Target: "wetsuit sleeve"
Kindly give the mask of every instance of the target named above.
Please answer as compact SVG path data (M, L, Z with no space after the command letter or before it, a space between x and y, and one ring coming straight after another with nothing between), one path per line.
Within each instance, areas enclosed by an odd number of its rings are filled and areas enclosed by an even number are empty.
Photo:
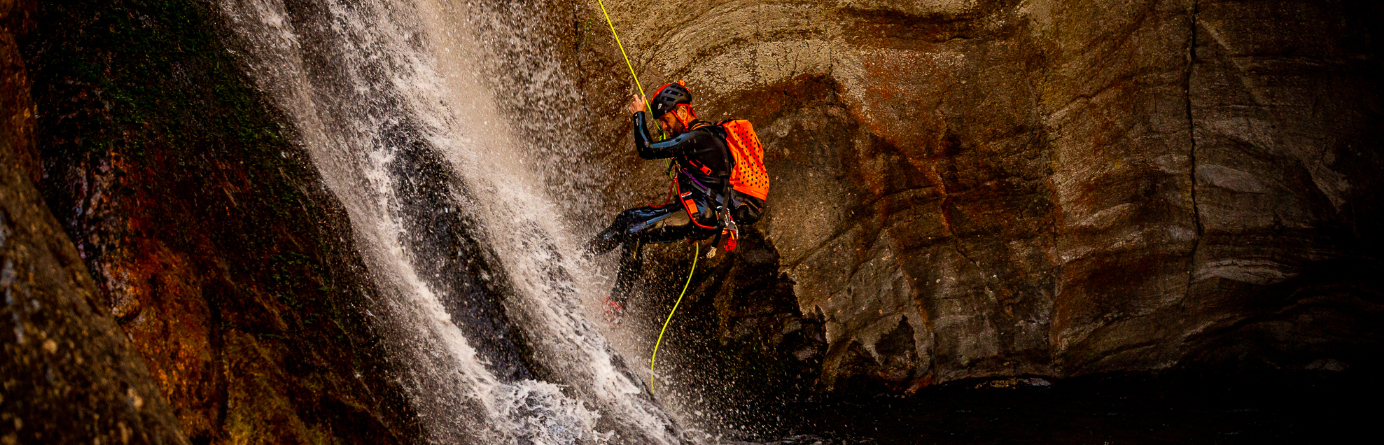
M647 160L667 158L683 154L691 148L694 137L694 132L687 132L668 140L659 142L653 142L645 123L646 112L641 111L634 114L632 118L634 126L635 144L640 157Z

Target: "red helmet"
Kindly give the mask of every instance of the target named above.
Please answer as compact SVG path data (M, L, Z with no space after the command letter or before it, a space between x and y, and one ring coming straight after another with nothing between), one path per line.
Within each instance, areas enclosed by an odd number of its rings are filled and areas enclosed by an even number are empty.
M649 104L654 119L660 118L665 114L671 111L678 105L690 105L692 100L692 96L685 86L683 81L664 85L657 91Z

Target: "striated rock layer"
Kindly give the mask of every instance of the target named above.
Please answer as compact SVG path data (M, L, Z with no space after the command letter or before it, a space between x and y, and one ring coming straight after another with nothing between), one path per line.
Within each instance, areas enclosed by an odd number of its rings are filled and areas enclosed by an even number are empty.
M773 177L768 216L758 225L797 299L796 318L824 322L826 348L818 370L824 388L868 386L905 390L952 379L1031 374L1061 377L1103 372L1182 368L1221 372L1267 369L1346 369L1375 367L1381 342L1381 183L1380 43L1384 9L1369 2L1146 0L1087 2L1056 0L924 0L907 2L631 1L606 4L647 88L678 79L688 81L704 119L749 118L766 146L766 163ZM630 88L627 71L595 5L574 4L571 63L594 75L580 80L604 143L592 153L616 166L606 193L618 197L607 211L646 203L663 190L657 166L633 156L622 108Z
M704 118L750 118L764 141L773 182L768 216L745 238L741 252L702 262L685 306L660 357L670 369L695 369L732 378L703 380L704 389L732 393L736 383L770 381L772 391L807 387L907 391L940 381L1028 374L1061 377L1113 371L1302 369L1332 371L1375 368L1384 334L1381 277L1380 90L1383 7L1366 2L1139 0L1094 3L1058 0L640 1L607 4L646 85L688 80ZM0 405L0 441L180 441L386 443L422 436L363 310L375 293L354 253L346 217L239 72L199 1L128 0L83 4L0 1L3 124L0 136L0 337L6 350ZM547 0L542 21L578 78L596 143L589 157L558 166L600 178L605 197L554 186L553 193L593 229L616 210L660 200L663 165L635 158L623 109L629 90L625 68L594 3ZM680 291L688 247L663 246L653 251L646 291L669 300ZM630 312L660 322L664 305L644 304ZM540 116L546 109L517 109L516 116Z

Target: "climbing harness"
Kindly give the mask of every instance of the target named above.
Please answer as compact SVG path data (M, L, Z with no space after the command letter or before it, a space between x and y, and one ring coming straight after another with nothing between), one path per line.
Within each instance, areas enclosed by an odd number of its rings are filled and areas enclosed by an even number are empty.
M731 213L729 196L731 189L762 200L766 199L769 185L768 176L763 164L763 149L749 122L744 120L733 120L719 123L726 131L728 148L734 159L734 164L727 162L728 166L734 165L722 194L723 202L714 211L720 230L707 253L708 258L714 257L722 235L728 235L725 251L735 250L740 233ZM691 96L682 81L665 85L659 89L654 100L660 103L660 115L680 106L687 106L695 121L695 113L690 106ZM690 285L698 260L701 255L699 242L694 242L693 261L683 288L661 329L650 359L650 393L654 393L653 376L657 353L666 330ZM678 188L676 177L682 170L669 158L667 171L672 183L669 198L678 197L694 223L699 227L711 228L698 223L695 215L697 209L691 198L691 192L684 193ZM642 99L647 97L602 0L598 0L599 6ZM709 197L715 197L708 188L689 175L695 185L700 186ZM645 109L653 117L654 111L649 100L645 99ZM657 126L662 140L668 138L661 126ZM703 173L710 174L709 168L700 166ZM679 116L679 120L685 126L690 125Z
M654 393L653 379L654 367L659 346L669 324L680 303L681 300L688 290L697 262L699 255L699 243L694 243L694 261L683 289L678 297L663 326L658 337L651 357L650 366L650 393Z
M738 244L739 234L738 226L732 216L732 191L762 200L767 200L770 181L763 160L763 147L748 120L728 120L717 124L725 131L727 150L733 159L727 159L727 164L731 170L722 194L723 201L715 213L721 229L707 253L707 258L714 258L722 236L728 237L725 246L725 251L733 251Z
M663 329L659 331L659 339L653 343L653 355L649 359L649 394L653 394L653 363L659 359L659 345L663 343L663 333L668 331L668 323L673 322L673 314L678 311L678 304L682 304L682 297L688 293L688 287L692 285L692 275L696 270L696 262L702 249L701 243L692 243L692 268L688 270L688 281L682 285L682 293L678 294L678 300L673 302L673 311L668 311L668 318L663 323ZM639 97L644 97L644 84L639 83L639 76L634 71L634 64L630 64L630 55L624 53L624 44L620 42L620 33L614 32L614 22L610 21L610 12L605 11L605 1L597 0L597 4L601 7L601 14L605 15L606 25L610 25L610 35L614 36L614 44L620 47L620 54L624 59L624 64L630 68L630 77L634 77L634 86L639 88ZM649 108L649 102L645 100L644 107L651 117L654 110ZM671 158L668 165L671 177L678 173L671 173L673 166ZM663 127L659 127L659 134L663 135Z

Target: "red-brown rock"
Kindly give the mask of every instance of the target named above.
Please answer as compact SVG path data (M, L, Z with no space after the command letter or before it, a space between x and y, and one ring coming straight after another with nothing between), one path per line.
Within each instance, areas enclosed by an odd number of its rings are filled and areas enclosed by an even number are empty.
M1061 377L1112 371L1147 371L1177 367L1234 372L1260 368L1302 369L1324 361L1369 367L1380 344L1379 167L1381 9L1356 2L1137 0L1120 2L939 0L908 2L622 2L610 11L645 83L686 80L704 118L750 118L760 133L772 179L768 217L758 225L793 283L800 314L822 314L828 344L820 372L824 386L859 377L899 389L964 378L1034 374ZM588 72L609 73L581 80L605 132L596 155L648 183L621 180L611 194L644 193L612 204L608 211L645 202L661 190L650 168L622 150L630 137L619 105L628 77L608 35L594 34L571 58ZM577 7L577 24L592 12Z

